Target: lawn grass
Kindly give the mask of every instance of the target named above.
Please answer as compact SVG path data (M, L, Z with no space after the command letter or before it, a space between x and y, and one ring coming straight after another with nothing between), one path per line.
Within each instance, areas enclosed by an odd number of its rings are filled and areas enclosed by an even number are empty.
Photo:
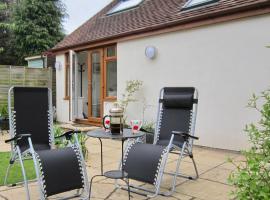
M7 168L9 164L10 156L10 152L0 152L0 185L1 187L4 183L4 180ZM18 162L16 162L11 168L9 176L7 183L10 184L12 184L23 181L23 177L22 175L21 168ZM35 172L33 162L32 160L27 160L23 162L25 167L28 180L34 179L36 176L35 177Z

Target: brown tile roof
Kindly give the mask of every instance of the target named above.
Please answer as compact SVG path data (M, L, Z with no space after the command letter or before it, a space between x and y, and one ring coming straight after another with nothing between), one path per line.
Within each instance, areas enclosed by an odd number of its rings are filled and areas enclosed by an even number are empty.
M186 0L144 0L138 7L116 14L110 15L106 15L109 10L118 2L115 0L107 6L77 29L72 33L66 37L51 50L55 51L75 46L84 45L103 40L108 40L114 38L155 30L191 22L195 20L220 16L227 14L258 8L270 7L270 0L221 0L217 3L191 10L181 11L182 6L185 4Z

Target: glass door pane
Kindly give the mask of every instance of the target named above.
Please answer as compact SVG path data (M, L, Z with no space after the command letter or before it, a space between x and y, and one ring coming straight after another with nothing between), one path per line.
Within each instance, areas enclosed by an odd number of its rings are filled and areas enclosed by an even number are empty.
M101 116L101 74L101 55L99 51L95 52L94 51L91 55L91 90L91 111L92 117L96 118L100 118Z
M70 83L71 87L70 92L70 120L74 122L77 117L77 92L76 88L77 82L77 70L78 72L77 65L77 56L75 52L71 50L70 50L69 54L70 54L70 74Z
M116 60L106 61L106 97L116 97L117 95L117 64Z

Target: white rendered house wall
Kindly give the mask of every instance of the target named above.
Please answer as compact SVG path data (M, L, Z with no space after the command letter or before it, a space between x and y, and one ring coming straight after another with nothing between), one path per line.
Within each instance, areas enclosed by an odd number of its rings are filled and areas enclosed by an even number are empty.
M56 101L57 117L57 121L62 122L68 122L69 120L69 100L64 100L65 96L65 58L64 54L60 55L57 55L56 58L56 63L58 63L60 64L60 68L56 70Z
M246 108L248 100L253 93L258 93L270 87L269 77L270 73L270 60L269 62L270 50L264 46L269 45L270 21L270 15L264 15L262 16L227 22L198 28L139 39L118 43L117 47L118 55L118 97L120 98L124 90L126 80L143 80L143 88L141 92L137 97L140 102L130 104L128 112L129 117L135 119L144 119L148 121L156 121L156 115L159 90L165 86L194 86L198 88L199 92L199 102L196 133L201 139L195 144L224 149L239 150L247 146L247 139L243 130L246 124L257 120L258 116L255 111L250 110ZM145 57L145 48L150 45L157 48L158 54L156 58L152 60Z

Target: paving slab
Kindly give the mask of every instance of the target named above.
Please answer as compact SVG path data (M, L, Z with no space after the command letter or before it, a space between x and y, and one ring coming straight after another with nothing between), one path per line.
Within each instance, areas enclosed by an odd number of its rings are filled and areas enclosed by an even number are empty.
M228 179L229 176L233 170L227 169L225 169L221 167L216 167L218 168L215 168L201 175L200 178L206 180L212 181L224 184L229 184L227 179Z
M184 183L177 186L177 192L187 195L202 199L203 200L225 200L229 199L229 194L232 189L233 189L232 186L227 185L212 181L201 179L199 179L195 181L188 181Z
M26 195L25 190L23 186L17 186L15 187L6 187L5 190L1 190L0 195L0 199L7 200L26 200ZM29 184L30 196L31 194L30 198L35 199L37 199L38 195L39 195L38 190L38 188L36 184Z
M92 126L81 124L68 123L64 124L61 124L58 126L64 129L71 130L78 130L84 132L90 131L100 128L98 127Z
M236 165L239 165L244 164L245 158L243 155L239 155L234 158L231 159L233 159L233 163L229 162L227 162L221 165L220 167L222 168L234 170L236 169Z
M214 167L218 165L224 164L224 163L228 162L228 158L234 158L238 156L240 154L225 151L221 150L215 150L217 149L211 150L212 149L209 149L205 150L201 151L203 152L198 152L198 153L194 155L194 159L195 159L198 165L203 164L208 165ZM187 159L188 162L191 162L189 158L189 160Z
M241 163L244 159L242 156L234 152L205 148L194 146L194 156L200 176L200 178L194 181L181 178L177 178L177 185L175 193L170 197L159 196L153 199L158 200L218 200L229 199L228 193L234 188L227 184L227 178L231 171L235 169L235 166L227 162L227 158L230 157L234 159L237 163ZM127 192L120 189L115 190L114 180L108 179L104 177L100 177L95 179L92 191L92 199L95 200L105 199L112 200L120 200L128 199ZM116 140L103 140L104 164L104 171L118 169L121 156L121 142ZM86 163L87 167L89 181L93 176L101 173L100 167L100 145L99 140L92 138L88 138L86 145L89 152ZM11 187L0 187L0 200L25 200L25 192L23 186ZM187 157L183 161L180 168L182 173L195 174L191 160ZM177 160L178 156L171 154L166 167L166 171L171 171L175 170ZM165 191L169 189L173 177L165 175L160 190ZM5 145L3 141L9 136L5 134L4 136L0 134L0 151L9 151L10 147L9 145ZM38 200L38 189L36 184L30 184L31 196L33 200ZM138 185L142 185L148 188L154 188L151 185L136 181L131 181L132 184ZM140 200L149 199L143 196L142 195L132 194L132 199Z
M10 137L9 133L5 132L1 132L3 133L0 133L0 152L7 152L11 150L11 146L10 144L6 144L4 141L8 139L10 139Z

